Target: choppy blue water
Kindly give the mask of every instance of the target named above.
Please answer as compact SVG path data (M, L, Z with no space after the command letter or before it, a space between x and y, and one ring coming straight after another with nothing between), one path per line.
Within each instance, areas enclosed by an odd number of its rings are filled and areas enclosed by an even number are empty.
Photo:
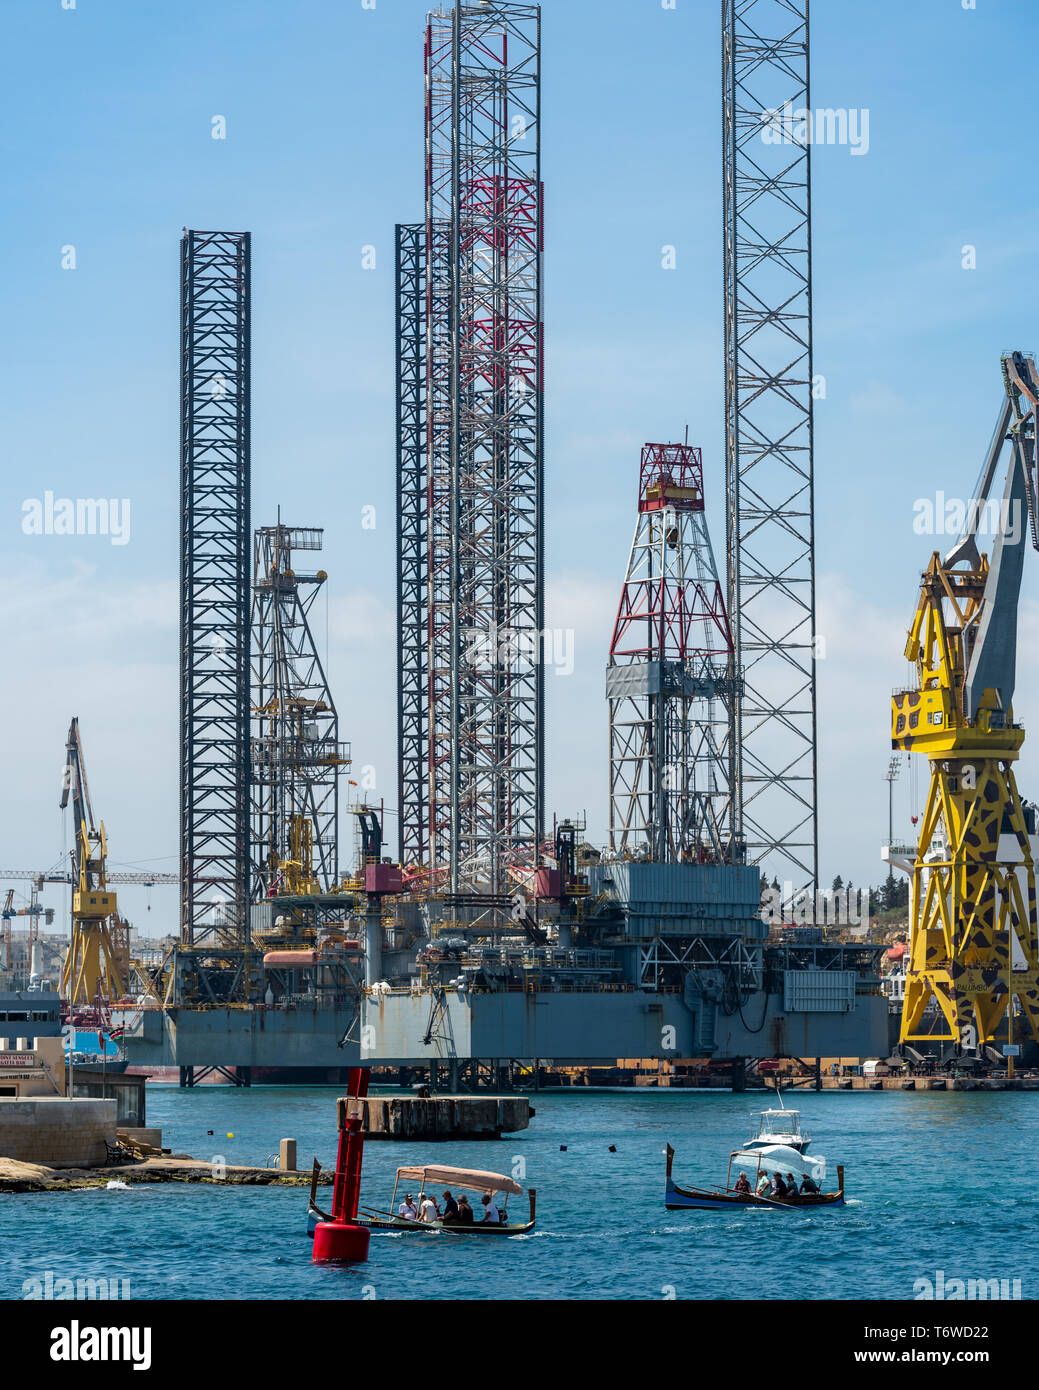
M750 1094L627 1092L535 1096L536 1117L529 1130L496 1143L368 1144L361 1201L385 1206L397 1164L434 1161L506 1172L521 1158L527 1184L538 1188L538 1227L530 1236L467 1243L447 1236L372 1236L369 1264L355 1268L315 1267L305 1235L305 1190L165 1184L127 1190L0 1196L0 1232L4 1253L0 1297L18 1299L30 1278L129 1278L131 1297L141 1299L472 1299L914 1298L914 1280L935 1277L1022 1279L1022 1297L1033 1298L1039 1285L1039 1197L1031 1177L1039 1144L1039 1095L1016 1093L811 1093L796 1097L803 1123L833 1177L838 1160L846 1163L847 1208L821 1212L669 1213L663 1208L664 1144L675 1145L677 1180L713 1185L724 1179L728 1152L747 1136L750 1113L767 1103ZM148 1088L148 1122L163 1127L165 1145L203 1159L222 1154L229 1163L262 1164L284 1135L298 1139L300 1167L335 1159L335 1090L328 1088Z

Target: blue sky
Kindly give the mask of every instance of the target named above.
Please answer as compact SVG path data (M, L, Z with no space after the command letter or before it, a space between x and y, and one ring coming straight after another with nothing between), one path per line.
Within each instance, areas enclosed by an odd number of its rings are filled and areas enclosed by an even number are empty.
M6 867L50 865L64 843L56 800L68 717L80 715L94 802L109 827L113 863L177 866L177 288L181 226L253 232L253 521L325 526L330 670L344 734L391 807L395 801L393 587L393 223L421 215L423 0L206 0L159 4L128 0L5 0L0 17L6 217L0 226L2 347L0 522L5 644L2 834ZM971 489L998 403L1000 350L1039 347L1033 253L1036 198L1029 162L1027 88L1007 77L1039 38L1039 12L1031 0L816 2L813 6L813 107L869 108L869 154L822 146L814 151L815 362L828 387L816 410L819 627L828 644L820 672L822 876L878 881L887 809L888 693L904 676L902 645L931 543L912 529L915 498ZM717 555L723 555L719 23L717 0L544 0L543 162L546 186L547 552L549 622L577 630L575 675L548 678L549 809L587 812L592 837L605 833L606 717L601 675L629 545L640 443L689 435L703 446ZM50 490L57 496L130 498L132 539L22 535L22 502ZM1025 575L1017 712L1028 727L1036 693L1039 564ZM174 891L124 894L137 926L160 933L176 925ZM1021 791L1039 797L1039 740L1023 754ZM896 789L896 817L908 833L909 776ZM677 247L677 270L661 270L661 246ZM226 117L227 140L211 139L212 116ZM976 247L977 269L960 267L965 244ZM362 270L362 247L376 247L376 269ZM376 529L361 528L364 506L376 506ZM77 268L62 269L62 248L72 245Z

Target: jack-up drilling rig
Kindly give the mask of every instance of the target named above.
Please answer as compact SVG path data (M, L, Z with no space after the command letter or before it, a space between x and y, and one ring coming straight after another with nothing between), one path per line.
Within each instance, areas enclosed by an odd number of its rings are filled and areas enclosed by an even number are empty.
M1012 1034L1015 994L1032 1036L1039 1039L1039 931L1030 829L1013 772L1025 735L1013 716L1017 614L1025 546L1023 518L1027 511L1032 545L1039 549L1034 471L1039 376L1033 359L1016 352L1002 357L1004 395L997 424L960 539L943 561L936 551L923 575L918 607L904 653L919 677L916 686L893 696L892 748L925 755L930 761L931 781L912 870L909 957L900 1040L949 1041L969 1047L990 1042L1005 1018ZM988 501L1005 442L1012 446L1002 503ZM991 558L978 550L978 531L994 516ZM932 994L941 1012L930 1030L925 1017ZM1013 847L1001 849L1000 836L1013 836Z

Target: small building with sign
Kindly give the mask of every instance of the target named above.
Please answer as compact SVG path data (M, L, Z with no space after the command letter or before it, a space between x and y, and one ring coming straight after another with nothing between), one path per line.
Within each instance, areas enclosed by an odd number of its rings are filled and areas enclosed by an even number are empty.
M0 1100L61 1096L66 1095L66 1080L63 1039L59 1036L23 1037L13 1038L0 1035Z

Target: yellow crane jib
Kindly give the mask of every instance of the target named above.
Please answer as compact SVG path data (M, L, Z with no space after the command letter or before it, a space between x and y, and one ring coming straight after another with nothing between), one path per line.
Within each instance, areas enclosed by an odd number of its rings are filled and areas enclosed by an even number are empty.
M1023 520L1027 513L1033 547L1039 548L1035 500L1035 441L1039 375L1031 359L1017 352L1002 358L1004 393L997 424L962 536L944 561L936 551L923 575L918 605L904 653L916 670L916 686L894 694L892 705L892 747L928 757L931 779L913 866L910 903L910 944L900 1040L946 1040L972 1046L992 1041L1006 1018L1008 1041L1012 1040L1015 995L1029 1032L1039 1040L1039 934L1034 866L1029 828L1013 772L1025 735L1013 716L1017 613L1025 545ZM988 501L996 470L1007 441L1012 451L1001 504ZM994 520L990 559L978 550L978 535ZM925 1016L933 995L947 1032L928 1025Z

